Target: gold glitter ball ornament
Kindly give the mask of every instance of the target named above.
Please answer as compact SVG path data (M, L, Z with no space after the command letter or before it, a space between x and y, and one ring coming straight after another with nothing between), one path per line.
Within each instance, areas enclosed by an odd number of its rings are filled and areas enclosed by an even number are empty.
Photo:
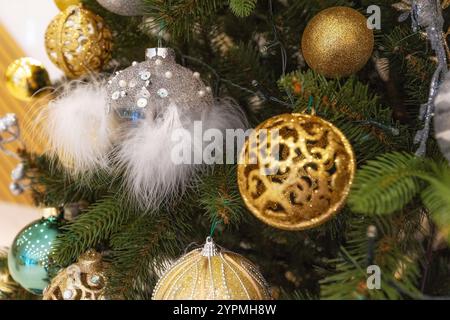
M7 68L5 75L6 86L9 92L17 99L28 102L48 92L47 88L51 87L51 84L48 73L43 64L35 59L27 57L23 57L12 62Z
M363 68L371 56L374 48L374 36L373 31L367 27L367 21L366 17L354 9L346 7L332 7L322 11L312 18L305 29L303 34L301 43L303 55L310 68L326 77L332 78L349 76L357 72Z
M238 183L240 192L246 205L255 216L270 226L286 230L302 230L312 228L322 224L336 214L344 204L349 192L355 173L355 157L351 145L344 135L334 126L320 117L304 114L284 114L270 118L258 126L246 141L242 150L238 167Z
M66 10L69 6L81 4L81 0L54 0L54 1L56 5L61 11Z
M45 44L48 55L51 61L57 65L69 78L76 78L91 73L100 71L111 58L112 42L112 35L110 30L101 17L80 6L71 6L57 15L48 26L45 37Z
M80 256L77 262L64 269L59 272L44 291L43 296L43 300L105 300L104 293L107 281L104 273L105 267L101 254L94 251L94 250L90 250Z
M210 237L208 238L203 248L196 249L190 252L181 258L165 273L156 286L153 295L153 300L267 300L271 299L270 291L269 287L263 277L255 266L247 259L237 254L218 248Z

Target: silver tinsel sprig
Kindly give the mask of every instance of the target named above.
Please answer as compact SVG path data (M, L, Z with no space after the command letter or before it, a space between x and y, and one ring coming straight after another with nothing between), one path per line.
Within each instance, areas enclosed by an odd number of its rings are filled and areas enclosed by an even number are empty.
M25 166L22 160L23 160L17 153L10 150L5 146L15 142L18 142L23 145L21 138L20 126L16 114L10 113L0 118L0 151L8 156L13 157L21 161L12 171L11 174L12 183L9 186L11 193L16 196L22 194L27 187L24 182L25 176Z
M421 27L426 31L427 37L431 44L432 48L436 54L438 61L438 65L433 75L430 86L428 99L426 103L421 106L420 119L425 122L423 128L417 132L414 140L419 146L415 154L422 157L426 152L426 146L430 131L431 121L434 115L434 101L438 92L439 85L447 72L447 60L445 46L445 41L443 29L444 27L444 22L440 0L411 0L411 10L412 28L416 33Z

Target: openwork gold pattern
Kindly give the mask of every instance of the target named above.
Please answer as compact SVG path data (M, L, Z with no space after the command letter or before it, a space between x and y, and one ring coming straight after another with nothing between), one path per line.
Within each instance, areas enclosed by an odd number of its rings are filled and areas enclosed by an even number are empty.
M103 67L111 58L112 42L112 35L110 30L101 17L79 5L77 6L71 6L57 15L52 21L48 27L45 37L45 43L48 55L52 62L56 64L68 77L73 78L79 77L87 74L91 72L99 72Z
M269 119L258 126L245 144L240 157L240 163L238 167L238 183L241 194L248 208L257 217L266 223L274 227L287 230L301 230L311 228L322 224L338 212L344 204L350 189L355 171L355 160L354 153L350 144L344 135L330 123L319 117L303 114L283 114ZM274 170L271 172L264 172L268 169Z
M78 262L60 271L45 290L43 296L43 300L105 300L104 292L106 284L106 278L104 274L104 265L100 254L92 250L91 250L79 257Z
M168 270L158 283L153 293L153 300L267 300L271 299L268 285L256 267L248 260L240 255L217 248L211 238L208 238L204 247L192 251L181 258Z

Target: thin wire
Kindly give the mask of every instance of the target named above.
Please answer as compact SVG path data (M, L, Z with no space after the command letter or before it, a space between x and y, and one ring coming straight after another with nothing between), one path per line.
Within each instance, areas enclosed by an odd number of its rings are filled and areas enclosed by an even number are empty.
M269 12L269 19L272 29L274 38L272 42L273 43L268 46L267 45L267 49L271 48L275 46L279 46L280 47L282 63L282 73L283 77L286 73L287 61L287 53L285 48L283 44L279 39L278 33L274 18L273 9L273 5L272 0L268 0Z
M225 83L238 89L249 94L256 95L261 95L267 100L292 108L294 106L275 97L265 94L261 91L255 91L248 88L235 83L230 80L221 77L219 73L211 66L201 60L191 56L180 53L182 59L190 60L199 64L205 67L212 72L216 79L217 83Z
M217 218L217 215L215 215L210 229L210 236L208 237L213 238L213 236L217 226L221 221L221 220Z
M163 46L163 31L165 27L165 24L163 20L162 19L159 23L159 29L157 38L158 44L157 43L158 48L162 48Z

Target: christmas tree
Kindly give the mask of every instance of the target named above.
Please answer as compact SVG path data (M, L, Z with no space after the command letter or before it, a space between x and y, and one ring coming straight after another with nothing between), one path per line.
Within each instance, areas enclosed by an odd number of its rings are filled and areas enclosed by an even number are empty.
M17 237L8 254L0 257L7 281L0 278L0 298L28 298L20 286L45 299L438 299L450 295L450 188L449 117L448 34L449 1L430 0L317 1L303 0L151 0L115 1L101 0L56 1L62 12L50 23L44 40L50 58L66 75L57 83L50 84L45 69L37 61L19 60L7 71L11 92L31 102L35 123L25 128L46 142L45 152L35 152L24 147L14 153L20 160L11 188L15 193L30 192L37 207L47 208L43 219L25 228ZM2 131L13 138L0 140L2 149L20 137L19 120L10 115L2 119Z

